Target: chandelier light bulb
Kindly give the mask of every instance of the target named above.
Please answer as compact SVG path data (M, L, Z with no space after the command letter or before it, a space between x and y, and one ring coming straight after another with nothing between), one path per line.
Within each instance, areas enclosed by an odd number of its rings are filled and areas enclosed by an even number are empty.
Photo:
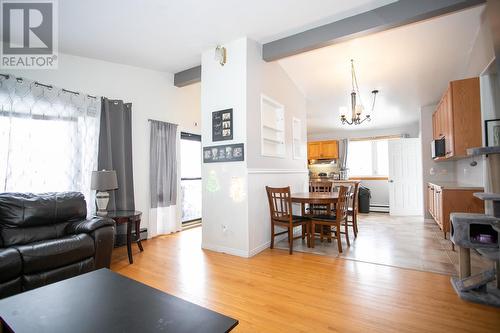
M345 117L347 113L347 107L343 106L342 105L339 109L339 114L341 117Z
M356 105L355 108L356 115L360 116L363 112L364 111L364 107L361 105Z

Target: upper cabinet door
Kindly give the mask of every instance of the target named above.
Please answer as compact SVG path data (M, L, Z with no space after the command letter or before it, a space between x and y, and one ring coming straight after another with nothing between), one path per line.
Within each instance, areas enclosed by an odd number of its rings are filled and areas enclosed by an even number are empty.
M454 150L454 138L453 121L451 89L449 86L443 98L443 121L444 125L445 147L445 153L447 158L453 157L455 153Z
M433 138L434 140L438 139L438 131L437 116L437 112L434 112L432 115L432 122L433 134Z
M309 160L316 159L320 159L321 157L321 143L319 142L311 142L309 143L308 144L308 158Z
M433 133L433 138L438 139L444 136L445 138L446 154L444 158L439 158L439 160L443 160L451 158L457 159L467 157L467 149L482 146L481 111L480 98L479 77L461 80L452 81L449 85L432 117Z
M325 159L337 159L338 157L338 141L325 141L321 143L321 157Z
M479 78L475 78L460 80L451 82L451 109L453 121L454 141L454 157L467 157L466 149L482 146L482 131L481 114L480 91Z

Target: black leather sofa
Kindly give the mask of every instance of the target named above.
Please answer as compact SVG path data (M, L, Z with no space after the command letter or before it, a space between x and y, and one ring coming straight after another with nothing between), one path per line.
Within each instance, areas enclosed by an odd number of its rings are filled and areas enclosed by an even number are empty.
M0 193L0 298L6 297L94 270L110 266L111 254L114 243L115 224L112 219L99 217L86 218L87 212L84 196L77 192L35 194L27 193Z

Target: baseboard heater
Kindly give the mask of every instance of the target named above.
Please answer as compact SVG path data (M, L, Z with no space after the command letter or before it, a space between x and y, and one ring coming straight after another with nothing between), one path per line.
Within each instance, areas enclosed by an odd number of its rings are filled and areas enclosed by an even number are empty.
M389 205L383 205L371 204L370 207L370 212L381 212L388 213L389 211Z

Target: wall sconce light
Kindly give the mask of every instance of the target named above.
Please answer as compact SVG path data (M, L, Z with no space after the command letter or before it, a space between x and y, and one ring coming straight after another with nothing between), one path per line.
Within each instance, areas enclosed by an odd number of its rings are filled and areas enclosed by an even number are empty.
M226 64L227 60L227 52L226 48L220 45L218 45L215 50L215 60L219 62L221 66L224 66Z

